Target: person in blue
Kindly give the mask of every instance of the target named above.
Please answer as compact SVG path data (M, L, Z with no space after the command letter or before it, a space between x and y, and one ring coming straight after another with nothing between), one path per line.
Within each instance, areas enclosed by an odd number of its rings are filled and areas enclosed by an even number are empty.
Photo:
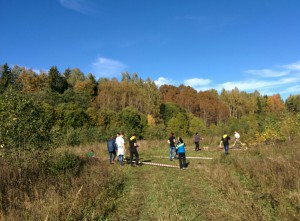
M229 146L229 142L230 138L227 134L228 133L224 133L224 134L221 139L221 140L223 143L224 148L225 152L225 155L228 155Z
M174 159L176 159L176 151L175 144L176 140L174 134L175 133L171 133L169 138L167 142L169 143L170 149L170 161L172 161L173 153L173 149L174 151Z
M116 152L117 148L116 141L115 137L111 137L107 142L107 147L110 159L110 164L114 164L114 163L116 156Z
M180 169L186 169L186 162L185 147L185 143L184 143L182 138L180 136L178 139L178 142L176 146L177 151L178 155Z

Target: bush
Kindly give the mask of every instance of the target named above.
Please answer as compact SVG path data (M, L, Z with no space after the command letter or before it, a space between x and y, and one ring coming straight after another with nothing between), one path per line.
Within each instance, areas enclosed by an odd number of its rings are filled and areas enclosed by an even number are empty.
M63 173L61 172L65 173L68 172L74 174L78 174L80 171L83 165L84 161L80 160L80 158L74 154L66 151L63 152L55 155L51 155L46 161L46 169L52 173L56 175Z

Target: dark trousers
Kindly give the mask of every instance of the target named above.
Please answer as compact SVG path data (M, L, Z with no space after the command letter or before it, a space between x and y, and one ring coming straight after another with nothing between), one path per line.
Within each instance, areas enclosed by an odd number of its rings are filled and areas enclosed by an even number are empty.
M195 142L195 149L196 151L201 149L200 148L199 142Z
M186 168L186 157L185 153L179 153L178 156L180 169L185 168Z
M130 163L132 166L133 162L132 163L133 159L133 155L135 155L136 161L135 159L135 164L138 165L139 161L139 155L137 151L133 151L135 152L130 152Z

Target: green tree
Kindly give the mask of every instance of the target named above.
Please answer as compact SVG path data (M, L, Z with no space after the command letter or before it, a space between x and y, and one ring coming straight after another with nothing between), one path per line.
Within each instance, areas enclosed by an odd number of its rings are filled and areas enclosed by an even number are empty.
M162 103L162 105L160 107L160 113L163 119L165 124L167 125L170 119L174 117L179 113L184 113L186 116L185 111L185 110L178 105L177 104L167 103Z
M176 136L186 136L188 133L188 123L187 116L182 113L178 113L176 116L171 118L168 122L167 130L171 132L174 132Z
M85 125L89 125L89 118L87 114L85 113L84 109L79 106L78 104L74 103L61 103L56 110L57 111L58 119L58 123L60 126L60 127L68 129L69 128L74 128L74 129L82 127Z
M197 132L201 135L206 134L206 126L204 121L200 118L194 116L192 117L191 117L190 121L189 130L190 134L195 134Z
M52 139L51 134L51 130L54 122L49 119L49 111L48 113L43 109L43 105L35 101L28 96L20 93L13 90L9 90L0 96L0 119L1 123L0 132L0 137L1 145L3 145L6 150L18 150L19 156L23 150L31 150L45 148L49 147L51 143Z
M300 95L292 95L288 97L285 103L285 105L288 111L290 112L299 113L300 111Z
M14 86L16 78L16 77L11 70L11 69L6 62L1 68L0 66L0 93L2 93L10 86Z
M49 71L48 75L49 79L49 83L51 90L52 90L61 94L67 89L68 85L65 77L60 74L57 68L58 67L52 66Z
M146 116L139 113L135 108L131 107L128 107L124 109L119 113L120 127L121 131L125 132L127 134L137 133L140 136L144 135L142 133L147 124L147 120Z

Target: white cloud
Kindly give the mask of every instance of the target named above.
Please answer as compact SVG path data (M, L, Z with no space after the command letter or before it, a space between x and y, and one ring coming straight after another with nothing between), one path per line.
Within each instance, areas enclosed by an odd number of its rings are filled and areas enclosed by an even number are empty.
M289 71L277 71L270 69L262 69L258 70L248 70L244 71L245 73L261 77L266 77L264 78L271 77L280 77L285 76L289 74Z
M162 77L159 77L158 79L154 81L157 86L160 87L160 86L165 84L168 85L174 85L174 82L170 79Z
M86 0L59 0L60 4L64 7L78 12L84 14L89 14L94 12L93 6Z
M282 66L282 67L290 70L299 71L300 69L300 61L286 65Z
M187 85L193 87L200 87L208 85L212 82L210 79L209 79L193 78L192 79L188 79L184 81L184 85Z
M106 58L102 57L98 57L100 58L97 58L96 62L92 63L92 72L95 76L100 77L115 77L120 75L127 67L125 64L119 61Z

